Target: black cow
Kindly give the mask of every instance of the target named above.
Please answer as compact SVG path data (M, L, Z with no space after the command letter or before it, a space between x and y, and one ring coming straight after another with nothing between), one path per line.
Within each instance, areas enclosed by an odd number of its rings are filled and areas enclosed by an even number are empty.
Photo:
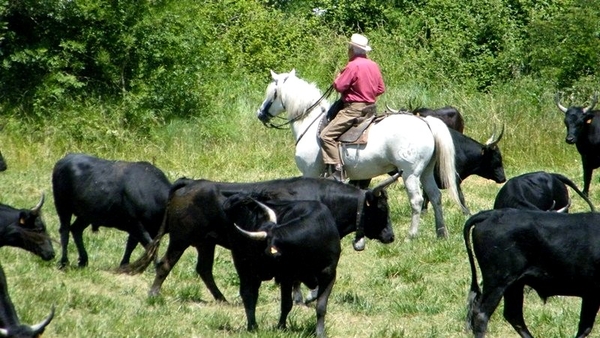
M227 199L223 205L224 212L232 222L241 228L236 229L229 225L229 235L232 255L240 280L240 292L246 312L248 330L253 330L257 328L255 313L259 290L261 282L274 278L280 286L281 294L281 311L278 328L286 329L286 319L292 307L292 288L296 282L300 281L312 289L318 288L316 309L317 319L316 333L318 337L324 336L327 303L336 278L336 272L341 250L339 233L334 219L327 206L318 201L269 201L259 202L245 194L235 194Z
M123 267L129 263L131 254L139 242L145 247L156 234L162 222L170 185L169 181L161 170L147 162L110 161L82 154L69 154L56 163L52 176L52 180L55 206L59 218L62 249L62 257L58 267L63 268L68 264L68 253L69 232L72 233L79 255L78 265L82 267L88 264L88 256L83 243L82 233L91 223L93 231L97 231L100 226L113 227L129 233L124 255L119 266ZM77 217L71 225L72 215Z
M555 102L560 110L565 114L564 119L564 123L567 129L566 143L571 144L575 144L577 149L581 156L584 182L583 187L583 193L588 196L593 170L600 167L600 110L592 110L597 102L597 92L594 96L590 105L586 107L572 106L568 108L561 105L560 100L560 93L555 94Z
M569 178L561 174L540 171L523 174L509 179L499 191L494 202L494 209L512 208L547 211L554 211L567 212L570 205L570 200L567 188L568 185L587 202L592 211L596 211L592 203Z
M36 338L41 336L47 326L53 318L54 314L54 308L51 309L51 313L41 322L31 326L21 324L16 312L12 301L8 292L8 288L5 274L1 264L0 266L0 337L21 338Z
M7 169L7 165L5 160L1 152L0 153L0 172L5 171Z
M424 108L417 108L413 110L402 109L396 110L386 105L387 110L392 113L397 114L399 113L404 114L412 114L418 116L424 117L431 116L436 117L443 121L448 128L458 131L462 134L464 130L464 121L462 116L459 111L455 108L450 106L446 106L441 108L436 109Z
M446 106L441 108L436 109L424 108L418 108L413 110L412 113L417 116L425 117L430 116L436 117L442 120L448 127L457 131L462 134L464 131L464 120L460 112L454 107L450 106Z
M582 302L579 326L576 337L585 337L590 333L600 306L600 245L600 213L577 213L573 214L515 209L495 209L481 212L469 218L465 224L463 235L470 264L472 278L468 300L467 327L471 329L476 337L484 337L487 329L488 322L503 296L504 298L504 317L522 337L532 337L523 319L523 287L528 286L535 290L543 300L558 295L581 297ZM479 288L473 251L478 261L482 276L483 292Z
M44 203L44 194L42 194L40 200L36 206L31 209L18 209L4 204L0 204L0 246L10 246L22 248L40 257L45 261L52 260L55 256L53 246L41 216L41 209Z
M19 247L32 253L47 261L53 259L55 255L53 247L47 232L46 227L40 215L44 200L44 193L37 205L31 209L18 209L4 204L0 204L0 247L5 246ZM54 314L54 309L52 309L51 314L44 320L38 324L31 326L21 324L9 295L6 279L2 266L0 264L0 337L38 337L52 319Z
M132 265L130 273L138 273L144 271L155 255L162 236L168 231L170 235L169 245L165 254L156 266L156 276L149 295L157 295L164 281L185 250L190 246L194 246L199 254L196 270L215 299L219 301L227 301L216 285L212 272L215 246L219 245L229 249L231 245L226 230L229 222L224 216L220 199L238 193L257 193L270 196L270 200L318 200L329 208L336 222L340 238L356 231L355 250L363 250L364 236L371 239L376 239L384 243L391 243L394 239L385 187L395 181L399 175L395 175L370 190L364 190L339 182L324 179L299 177L252 183L221 183L203 180L178 179L171 188L164 224L152 244L148 246L145 255Z

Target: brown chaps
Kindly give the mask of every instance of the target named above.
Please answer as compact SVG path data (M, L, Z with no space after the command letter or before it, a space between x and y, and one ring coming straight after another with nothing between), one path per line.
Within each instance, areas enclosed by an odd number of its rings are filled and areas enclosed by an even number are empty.
M344 107L328 125L324 128L320 134L322 145L322 151L323 159L325 164L341 164L341 161L338 148L337 141L338 138L355 123L356 119L364 116L366 114L361 110L366 107L367 103L358 103L345 103Z

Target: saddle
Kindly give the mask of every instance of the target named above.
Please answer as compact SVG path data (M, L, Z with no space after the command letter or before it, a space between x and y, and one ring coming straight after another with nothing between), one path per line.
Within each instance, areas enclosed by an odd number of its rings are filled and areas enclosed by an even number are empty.
M374 104L361 109L365 116L356 119L351 127L338 138L338 142L348 144L354 144L361 145L367 143L369 127L385 118L387 115L378 116L376 110L376 105ZM328 120L326 115L321 122L321 127L319 132L328 124Z

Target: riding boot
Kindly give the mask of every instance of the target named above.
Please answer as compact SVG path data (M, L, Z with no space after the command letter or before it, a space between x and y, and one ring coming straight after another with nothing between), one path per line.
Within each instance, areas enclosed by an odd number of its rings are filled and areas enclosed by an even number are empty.
M327 169L325 174L324 177L328 179L332 179L341 182L343 182L345 178L344 175L343 170L343 166L340 164L327 164Z

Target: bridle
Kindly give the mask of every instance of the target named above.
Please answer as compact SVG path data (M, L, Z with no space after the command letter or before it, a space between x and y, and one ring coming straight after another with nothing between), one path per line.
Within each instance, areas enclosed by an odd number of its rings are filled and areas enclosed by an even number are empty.
M270 122L271 119L275 118L279 118L284 119L284 117L271 115L268 111L273 102L277 99L277 88L275 88L273 98L266 106L262 111L266 115L269 117L269 121L262 123L268 128L285 129L281 127L283 127L305 118L311 111L321 103L323 99L327 98L333 91L333 83L318 100L309 107L302 113L295 116L280 124L274 124ZM324 109L318 117L309 124L309 127L325 112ZM296 143L300 140L306 131L301 134ZM284 110L286 110L285 106L282 100L282 106Z

